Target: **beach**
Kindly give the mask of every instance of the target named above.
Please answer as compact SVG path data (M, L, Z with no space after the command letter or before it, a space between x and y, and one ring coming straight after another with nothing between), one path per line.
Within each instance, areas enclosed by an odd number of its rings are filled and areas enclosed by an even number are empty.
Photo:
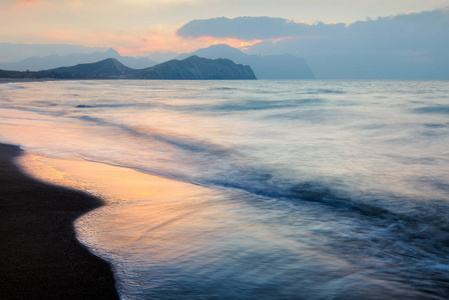
M0 298L5 299L118 299L111 267L108 263L90 253L86 248L77 241L73 223L75 219L87 212L103 205L100 200L87 194L69 189L40 182L27 176L14 164L14 160L23 154L19 147L0 143L0 224L0 270Z

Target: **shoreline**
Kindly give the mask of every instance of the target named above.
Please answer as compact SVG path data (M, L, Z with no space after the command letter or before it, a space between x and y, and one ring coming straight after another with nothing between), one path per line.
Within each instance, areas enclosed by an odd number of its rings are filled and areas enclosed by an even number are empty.
M0 78L0 84L15 83L20 83L37 82L56 81L62 81L58 79L46 78L38 78L40 79L34 78Z
M17 146L0 143L0 212L0 267L2 271L0 275L0 298L5 299L118 299L112 268L107 262L89 252L77 239L74 227L74 221L82 215L105 204L101 200L82 192L41 182L28 176L15 165L14 161L22 155L23 151Z

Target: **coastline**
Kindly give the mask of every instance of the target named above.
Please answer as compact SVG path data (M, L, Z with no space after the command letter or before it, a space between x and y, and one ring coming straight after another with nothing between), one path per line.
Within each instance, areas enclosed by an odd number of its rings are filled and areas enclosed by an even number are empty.
M0 298L5 299L119 299L111 267L108 263L90 253L76 238L73 222L87 212L103 205L102 201L94 197L81 192L40 182L27 176L13 163L23 152L19 147L0 143L0 213L0 267L2 271L0 275Z
M36 82L55 81L60 81L63 79L44 78L4 78L0 78L0 84L15 83L19 83Z

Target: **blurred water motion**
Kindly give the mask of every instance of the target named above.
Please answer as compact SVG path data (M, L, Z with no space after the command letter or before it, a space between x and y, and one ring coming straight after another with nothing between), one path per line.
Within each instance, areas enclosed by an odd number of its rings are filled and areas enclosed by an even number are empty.
M91 250L113 263L122 299L224 299L446 299L449 295L448 261L449 155L449 122L447 118L449 86L445 81L260 81L84 81L0 84L0 141L21 144L28 152L20 164L30 173L43 180L84 190L105 199L110 205L84 216L76 224L79 237Z

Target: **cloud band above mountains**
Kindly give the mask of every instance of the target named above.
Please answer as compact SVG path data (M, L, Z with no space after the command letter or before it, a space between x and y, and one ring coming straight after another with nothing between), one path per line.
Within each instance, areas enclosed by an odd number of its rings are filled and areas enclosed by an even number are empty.
M374 20L359 21L348 25L344 23L331 24L327 24L320 22L312 24L297 22L281 18L261 17L243 17L231 18L221 17L217 18L191 21L178 29L177 34L182 37L195 38L210 36L220 38L236 38L244 40L255 40L274 39L286 37L313 37L320 38L340 34L359 34L363 35L370 34L381 34L387 37L393 34L419 36L428 34L433 35L436 33L448 33L449 17L449 9L446 8L437 10L419 13L413 13L389 17L385 17Z
M224 17L205 20L194 20L181 27L177 32L179 36L191 38L197 38L205 36L211 36L219 38L235 38L245 40L251 40L274 39L284 37L295 37L314 34L321 31L328 33L344 30L345 23L333 24L329 24L319 23L311 25L304 23L296 22L281 18L261 17L240 17L232 19Z
M328 24L320 23L310 24L295 22L280 18L260 17L217 18L204 20L194 20L181 27L176 33L180 36L186 38L214 37L219 38L233 38L248 41L260 40L260 42L248 47L248 53L261 54L270 54L291 53L304 58L308 61L315 73L322 78L419 78L449 78L449 8L443 8L437 10L406 14L356 22L349 24L340 23L336 24Z

